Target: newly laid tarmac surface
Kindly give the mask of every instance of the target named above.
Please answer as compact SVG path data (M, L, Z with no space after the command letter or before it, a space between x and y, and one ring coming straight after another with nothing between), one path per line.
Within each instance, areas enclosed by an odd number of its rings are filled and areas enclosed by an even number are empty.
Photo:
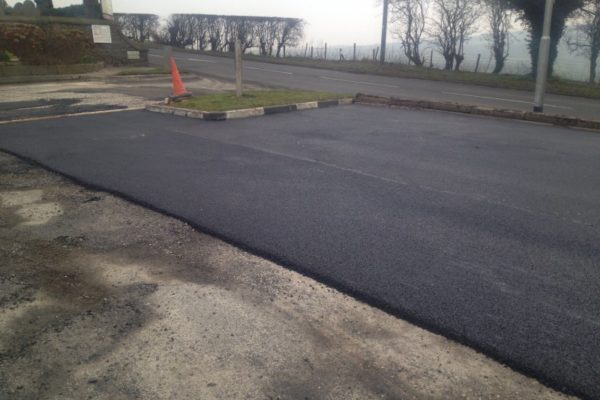
M485 119L437 112L398 110L360 106L348 106L243 120L213 123L137 111L0 126L0 148L24 156L83 182L112 191L181 218L206 231L340 288L399 316L470 345L553 386L594 400L600 397L600 134L504 120Z

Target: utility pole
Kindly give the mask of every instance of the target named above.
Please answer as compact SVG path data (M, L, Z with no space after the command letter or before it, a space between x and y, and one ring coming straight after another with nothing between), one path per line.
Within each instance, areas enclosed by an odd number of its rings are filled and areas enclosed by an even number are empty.
M534 105L534 112L542 113L544 110L544 98L547 80L550 48L551 40L551 26L554 3L555 0L546 0L544 20L543 33L540 42L538 59L537 78Z
M381 46L380 61L382 64L385 63L386 51L386 47L388 27L388 16L389 0L383 0L383 14L382 27Z

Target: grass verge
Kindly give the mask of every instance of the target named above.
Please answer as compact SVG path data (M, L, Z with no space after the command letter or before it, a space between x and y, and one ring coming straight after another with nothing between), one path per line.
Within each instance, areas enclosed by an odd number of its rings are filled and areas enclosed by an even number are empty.
M258 56L249 54L244 56L246 60L264 62L273 64L301 66L346 72L396 77L450 82L518 90L531 91L535 90L535 81L531 76L521 75L477 73L465 71L448 71L388 63L383 65L369 61L329 61L298 57L279 58ZM551 78L548 83L547 92L555 94L596 99L600 99L600 85L594 85L587 83L557 78ZM192 53L226 57L232 57L227 53L200 52L195 51Z
M192 97L183 101L177 105L179 107L209 112L218 111L227 111L260 107L274 106L316 101L333 100L344 98L352 97L352 95L337 94L309 91L279 90L259 90L245 92L243 96L239 98L233 93L223 93L211 94L203 96Z
M466 71L449 71L396 64L380 64L367 61L346 61L342 62L336 61L313 60L303 58L269 59L265 57L249 56L248 59L279 64L304 66L348 72L387 76L459 83L518 90L533 91L535 87L535 80L529 75L493 74L485 73L478 73ZM600 85L592 85L587 83L562 79L554 77L548 81L547 92L555 94L600 99Z
M162 68L141 67L137 68L133 68L121 71L116 75L120 76L124 76L145 75L157 75L170 74L170 71Z

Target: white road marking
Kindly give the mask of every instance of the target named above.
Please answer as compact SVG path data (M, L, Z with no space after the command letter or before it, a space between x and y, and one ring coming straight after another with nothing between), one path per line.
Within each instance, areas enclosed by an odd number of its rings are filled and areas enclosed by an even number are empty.
M163 58L163 56L151 54L147 55L150 57L159 58Z
M293 75L293 73L289 72L276 70L268 69L253 67L245 67L245 69L258 70L268 72L283 74L288 75Z
M451 92L441 92L444 94L459 96L477 98L481 99L494 100L508 102L524 104L533 105L533 102L519 100L494 97L482 96L469 94L465 93ZM573 108L571 107L554 105L550 104L545 104L545 106L553 108L562 109L572 110Z
M19 119L4 121L0 121L0 125L12 124L28 122L44 120L49 120L82 116L96 115L114 113L132 111L137 111L144 110L146 107L132 107L124 109L106 110L87 112L66 114L35 117Z
M217 62L212 60L200 59L192 58L188 58L187 61L198 62L211 63L216 64Z
M343 82L358 84L365 85L382 87L397 88L401 88L401 86L395 85L384 84L369 82L362 81L358 81L343 79L336 78L330 77L322 76L319 78L323 79L336 81Z

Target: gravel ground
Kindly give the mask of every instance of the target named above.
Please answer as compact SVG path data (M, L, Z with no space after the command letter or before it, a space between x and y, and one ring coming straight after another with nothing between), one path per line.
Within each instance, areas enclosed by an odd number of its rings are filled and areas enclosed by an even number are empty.
M179 221L148 210L105 193L87 190L65 179L0 152L0 399L419 399L563 399L567 398L465 347L390 316L316 282L198 232Z
M134 109L143 108L150 102L160 101L171 94L172 83L169 75L160 75L120 76L116 75L121 69L114 68L87 75L84 80L26 84L0 85L0 121L41 117L68 114L126 108ZM235 86L231 83L221 80L203 77L193 74L186 74L182 77L189 91L197 95L214 92L231 91L235 90ZM247 88L257 88L250 84Z

